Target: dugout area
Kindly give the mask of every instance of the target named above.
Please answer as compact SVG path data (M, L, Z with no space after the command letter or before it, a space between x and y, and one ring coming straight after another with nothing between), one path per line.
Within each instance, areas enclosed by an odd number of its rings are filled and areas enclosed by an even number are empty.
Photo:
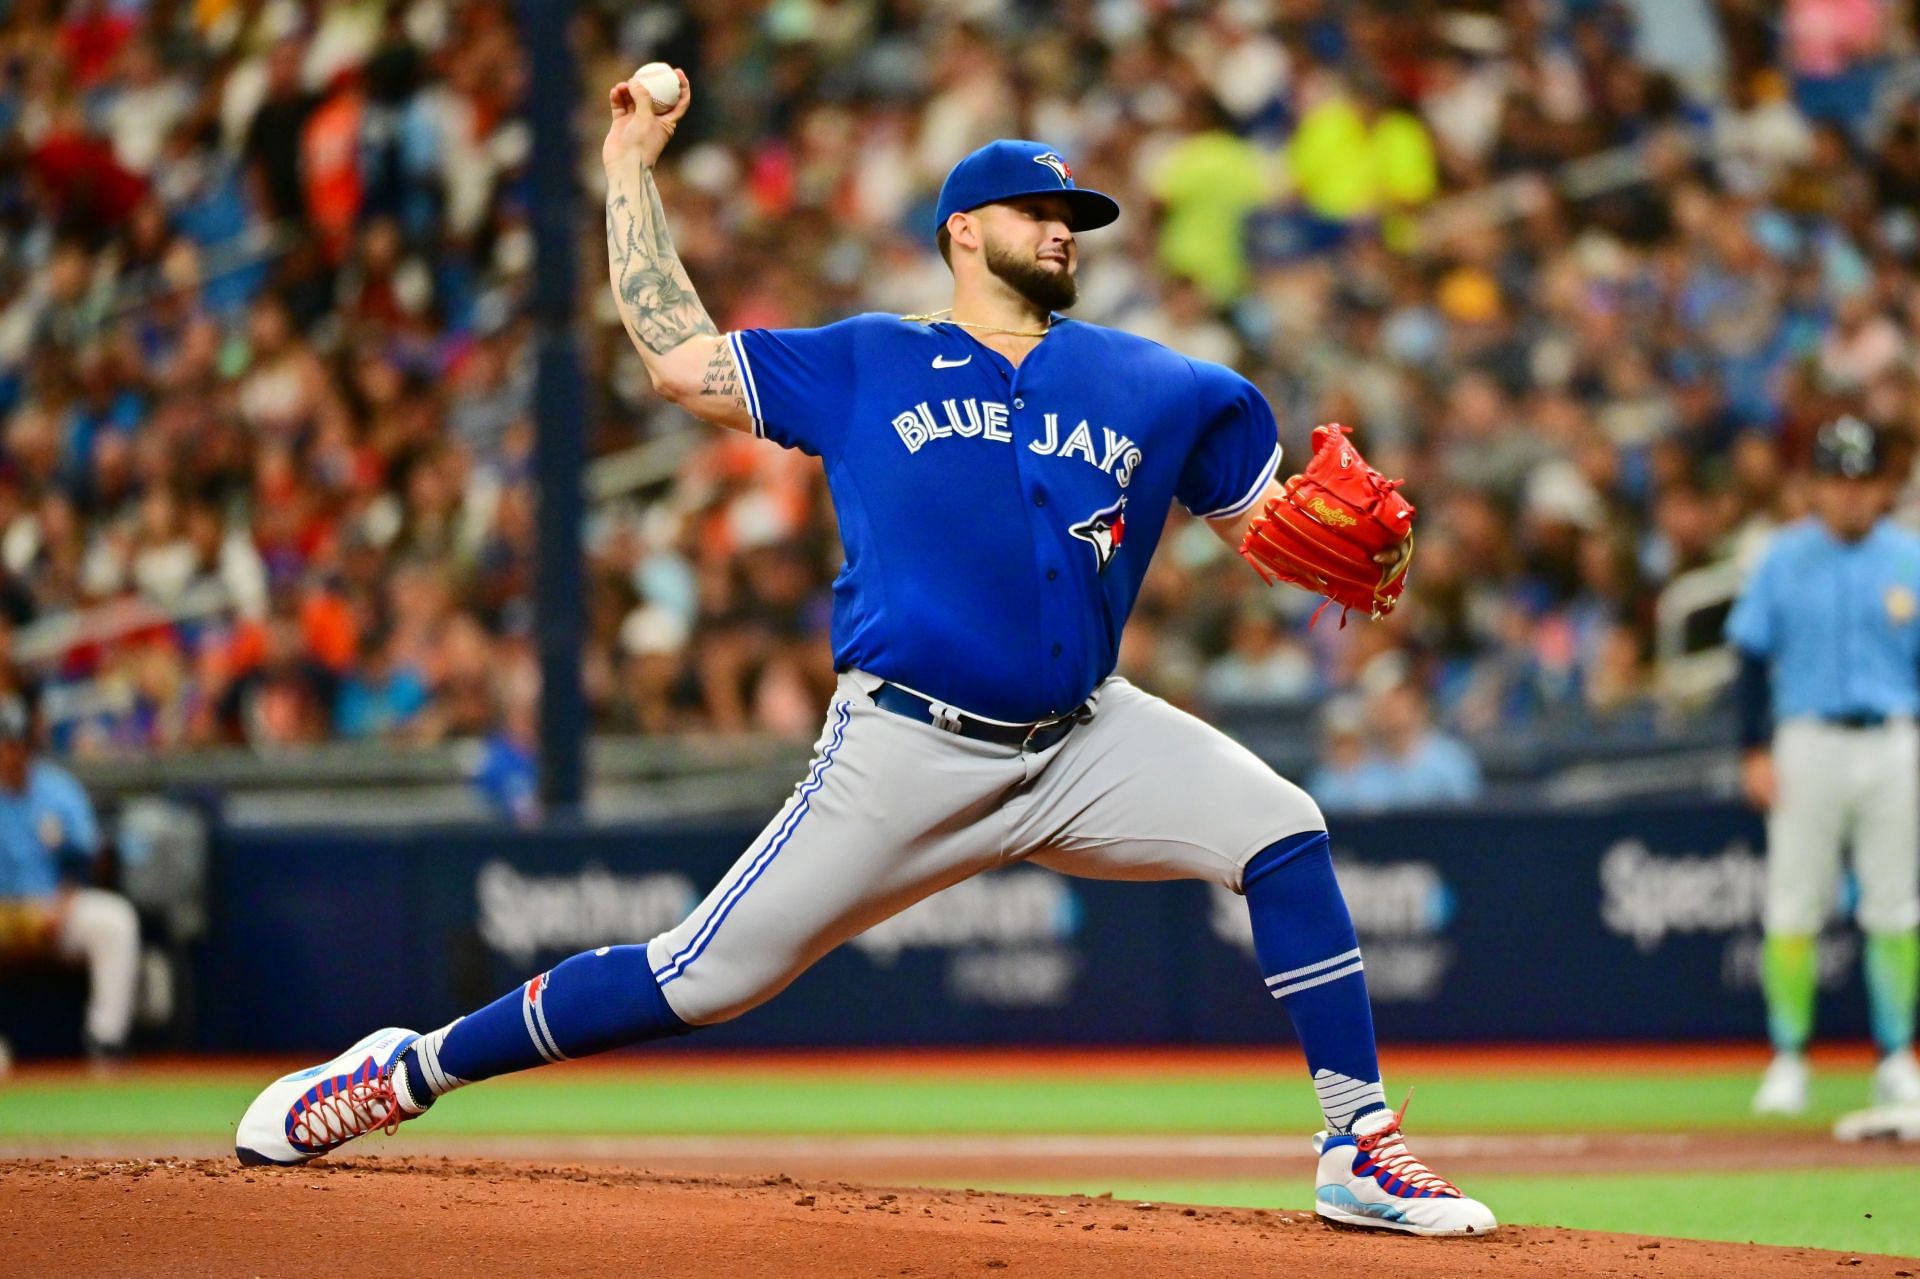
M233 1121L275 1062L180 1062L102 1080L58 1068L25 1067L0 1088L0 1274L386 1274L403 1252L409 1273L470 1275L476 1262L503 1274L844 1275L1345 1275L1374 1264L1408 1275L1920 1274L1920 1172L1911 1147L1833 1144L1825 1128L1864 1095L1869 1054L1845 1047L1822 1054L1813 1111L1801 1121L1753 1121L1745 1108L1759 1054L1751 1049L1389 1049L1384 1060L1395 1097L1416 1085L1409 1123L1416 1149L1500 1213L1503 1230L1486 1240L1423 1241L1331 1230L1308 1215L1312 1103L1291 1050L829 1054L630 1053L507 1079L447 1097L428 1120L300 1170L241 1169L227 1151Z

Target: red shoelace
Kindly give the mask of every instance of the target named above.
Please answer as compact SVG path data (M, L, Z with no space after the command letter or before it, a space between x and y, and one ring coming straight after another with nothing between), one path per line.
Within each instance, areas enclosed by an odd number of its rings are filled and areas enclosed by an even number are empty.
M1413 1096L1411 1089L1400 1109L1392 1114L1390 1124L1367 1136L1355 1135L1356 1147L1373 1164L1414 1188L1460 1197L1462 1193L1453 1183L1435 1173L1408 1150L1400 1124Z
M293 1126L291 1134L295 1141L312 1148L329 1148L379 1128L389 1136L396 1131L405 1117L398 1103L391 1078L384 1074L374 1079L355 1084L310 1104Z

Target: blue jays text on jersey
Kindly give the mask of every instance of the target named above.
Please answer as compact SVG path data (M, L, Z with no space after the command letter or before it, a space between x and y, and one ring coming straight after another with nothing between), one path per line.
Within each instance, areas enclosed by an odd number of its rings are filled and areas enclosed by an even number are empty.
M1726 637L1745 652L1770 661L1774 718L1912 715L1920 711L1920 537L1884 518L1859 542L1843 542L1815 517L1807 517L1781 530L1768 545L1727 622Z
M835 583L833 638L836 667L861 669L981 716L1023 723L1076 707L1115 666L1119 637L1174 499L1207 519L1237 515L1251 506L1280 464L1278 432L1270 407L1250 382L1222 366L1186 358L1146 339L1062 317L1017 368L958 326L869 314L812 330L747 330L729 336L757 434L822 457L847 559Z
M952 438L968 439L976 437L1002 443L1011 443L1008 404L998 401L943 399L939 415L927 400L893 418L893 426L909 453L916 453L930 441ZM1100 427L1101 443L1097 446L1089 423L1083 419L1063 437L1058 413L1044 412L1042 437L1028 442L1028 447L1038 455L1077 456L1111 474L1124 489L1141 459L1141 452L1131 439L1106 426ZM951 364L935 367L959 367Z

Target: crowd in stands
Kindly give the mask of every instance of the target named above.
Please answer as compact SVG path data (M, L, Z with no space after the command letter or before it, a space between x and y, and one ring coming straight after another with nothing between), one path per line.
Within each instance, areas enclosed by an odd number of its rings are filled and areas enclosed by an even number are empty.
M700 427L652 396L599 281L597 142L605 87L654 57L686 67L696 100L658 174L679 250L721 328L812 325L864 310L923 312L942 303L947 275L932 247L931 202L949 165L991 136L1043 137L1069 156L1079 179L1120 197L1123 220L1083 239L1081 318L1121 326L1247 372L1270 396L1296 463L1315 421L1344 420L1422 512L1412 590L1388 622L1308 625L1314 599L1267 589L1211 537L1175 516L1124 643L1122 673L1187 705L1325 716L1327 785L1358 807L1472 796L1479 778L1460 742L1532 728L1655 734L1668 722L1652 678L1653 600L1679 573L1746 555L1773 525L1796 514L1811 428L1847 408L1907 441L1920 426L1915 337L1920 333L1920 5L1883 0L1069 0L704 0L699 5L579 0L582 326L590 453L602 457ZM533 549L529 70L504 0L13 0L0 22L0 643L17 683L38 690L53 749L81 757L245 742L265 751L338 738L405 743L490 735L527 743L538 683L530 601ZM607 731L813 731L831 679L826 628L838 546L816 464L761 442L709 433L670 483L603 500L587 528L590 624L583 664L596 726ZM60 619L120 616L131 623L60 630Z

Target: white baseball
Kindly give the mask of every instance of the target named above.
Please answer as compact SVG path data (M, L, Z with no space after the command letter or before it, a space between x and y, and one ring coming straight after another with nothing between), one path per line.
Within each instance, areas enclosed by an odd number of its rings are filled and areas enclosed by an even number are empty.
M636 98L642 90L651 100L654 114L662 114L668 111L678 102L681 92L679 79L673 68L666 63L656 61L641 66L630 76L629 83L635 88Z

